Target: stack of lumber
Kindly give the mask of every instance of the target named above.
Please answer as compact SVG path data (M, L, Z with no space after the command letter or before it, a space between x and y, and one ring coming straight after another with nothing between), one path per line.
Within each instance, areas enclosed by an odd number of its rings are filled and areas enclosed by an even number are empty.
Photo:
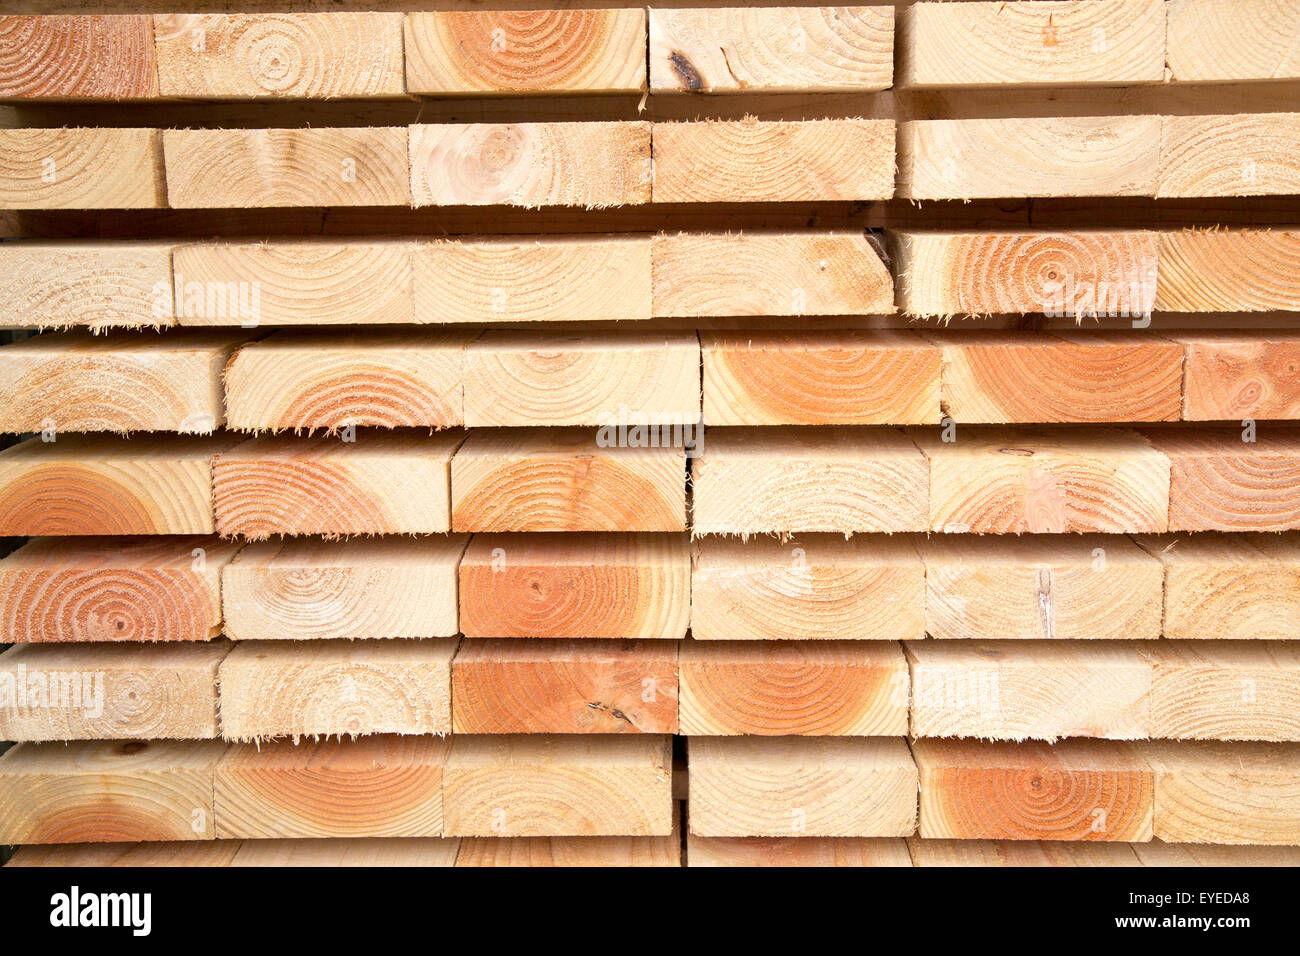
M0 18L0 325L0 538L0 732L0 845L19 846L11 865L587 865L1114 866L1300 865L1300 112L1300 4L1292 0L899 0L879 5L478 10L478 4L281 3L247 0L240 13L148 12L79 2Z

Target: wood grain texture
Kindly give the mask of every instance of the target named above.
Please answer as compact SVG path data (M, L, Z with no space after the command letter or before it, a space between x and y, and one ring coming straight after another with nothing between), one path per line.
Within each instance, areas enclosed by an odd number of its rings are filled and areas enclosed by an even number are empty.
M213 840L214 832L213 770L227 745L219 741L154 741L133 740L19 744L0 756L0 840L8 844L95 843L133 843L139 841Z
M1288 846L1213 845L1209 844L1167 843L1157 839L1149 843L1132 845L1142 865L1165 867L1175 866L1200 867L1300 867L1300 847Z
M37 537L0 560L0 631L13 643L121 641L206 641L221 632L220 573L241 547L240 543L201 536L152 535L143 537Z
M455 736L445 776L446 833L464 837L600 836L664 836L673 833L670 740L661 735L567 735Z
M1300 419L1300 334L1262 331L1242 334L1208 332L1179 334L1172 337L1184 348L1186 381L1182 416L1187 420L1214 421L1249 419Z
M168 205L163 168L163 150L158 130L146 129L82 128L0 129L0 209L120 209L161 208Z
M435 536L413 538L391 537L334 541L306 538L261 542L246 546L232 563L222 569L222 602L226 635L234 640L309 640L339 638L411 638L452 636L457 633L457 567L468 543L466 535Z
M388 734L448 734L451 729L451 660L459 640L455 637L424 640L369 640L357 642L336 640L241 642L221 664L221 734L226 740L255 741L277 737Z
M796 121L761 121L752 117L739 121L660 122L653 125L654 155L653 197L655 202L782 202L879 200L893 197L895 125L892 120L847 119Z
M195 842L93 843L31 845L20 848L6 865L18 867L178 867L198 866L213 867L229 866L240 848L240 841L222 841L212 840Z
M746 541L710 536L695 540L692 566L691 631L695 640L906 640L924 637L925 570L912 539L876 535L845 537L818 533L782 541L762 536Z
M959 6L928 2L912 4L900 15L900 63L898 85L913 87L1085 85L1132 85L1165 81L1165 6L1162 0L1056 0L1052 2L1012 2L968 2Z
M170 129L163 131L168 203L173 208L261 208L307 206L409 206L411 199L407 152L407 129L403 127L236 129Z
M231 745L216 767L214 788L218 838L430 837L443 835L443 769L452 743L440 737L377 735L348 740L291 742L285 741Z
M774 837L707 838L688 834L686 844L687 866L710 867L910 867L912 863L905 841L898 838Z
M1051 231L1017 232L890 232L890 250L896 264L898 306L911 315L941 317L977 314L1042 314L1078 320L1098 316L1144 316L1152 310L1157 288L1157 233L1133 231Z
M1300 687L1300 648L1289 642L1164 641L1139 649L1153 670L1151 701L1151 737L1174 739L1300 741L1300 702L1296 689Z
M651 317L651 239L645 236L545 236L495 239L491 238L442 239L418 245L413 257L415 314L420 322L455 323L643 320Z
M690 555L686 535L654 534L577 534L555 533L543 535L513 534L475 534L459 566L460 628L469 637L680 639L685 636L691 609Z
M984 743L966 740L916 740L911 747L920 773L920 838L925 839L1046 840L1143 842L1151 839L1157 792L1155 776L1133 746L1120 741L1068 740L1052 745L1034 741Z
M680 444L632 445L634 425L621 445L616 427L604 426L596 433L578 429L513 429L472 431L451 462L452 526L457 531L487 532L530 531L685 531L685 450ZM655 440L663 436L654 428Z
M464 357L464 425L477 427L600 425L624 421L692 425L700 419L700 343L695 333L541 334L490 329L467 346Z
M1276 229L1183 229L1159 234L1159 276L1156 307L1164 311L1179 312L1300 310L1300 282L1296 278L1300 263L1300 230Z
M655 316L842 315L882 314L893 313L893 281L876 240L860 232L765 232L757 233L661 233L653 238L653 308Z
M122 439L72 435L46 443L38 436L0 452L0 535L44 535L209 534L213 532L212 457L233 445L229 436Z
M1128 429L1087 427L1062 432L1040 428L987 427L958 433L956 442L945 442L937 432L910 432L930 463L929 530L956 533L1160 532L1166 529L1169 511L1169 461L1142 436Z
M1084 196L1155 196L1161 162L1160 117L1151 116L923 120L902 122L898 138L898 197L917 199L1040 198Z
M669 836L635 837L534 837L490 838L472 837L463 839L456 863L457 867L677 867L682 865L682 848L680 835L676 833Z
M288 330L239 348L224 370L227 427L251 432L308 429L334 430L348 426L447 428L464 424L464 386L465 350L471 336L460 332L384 329L361 332Z
M423 94L625 92L642 91L646 85L646 13L639 9L612 9L604 10L523 10L411 12L405 17L406 85L409 92Z
M14 647L0 655L0 736L10 741L40 741L110 739L201 739L218 737L216 667L231 649L228 641L206 643L109 645L29 644Z
M460 840L434 837L418 838L344 838L289 839L261 839L238 842L238 849L230 865L237 867L449 867L455 865L460 845Z
M917 770L902 738L800 737L692 738L688 745L690 834L699 837L897 837L910 835L916 827Z
M819 532L892 532L924 530L928 482L926 458L904 434L894 429L827 428L821 429L774 428L766 429L710 429L702 452L693 463L693 532L729 534Z
M408 241L314 240L279 240L264 242L224 242L178 245L173 257L176 319L186 326L221 325L252 326L414 324L412 253L416 245Z
M926 337L942 350L942 401L945 414L957 423L1079 422L1090 423L1177 421L1182 417L1184 350L1178 342L1139 333L962 332L928 333Z
M958 840L909 838L907 844L914 866L921 867L1131 867L1141 865L1137 851L1149 844L1107 843L1076 843L1047 840L985 840L963 839Z
M1300 113L1262 113L1217 115L1167 116L1161 118L1161 154L1159 184L1156 194L1159 198L1190 197L1288 195L1300 192L1300 159L1293 148L1300 133Z
M692 736L900 736L908 733L908 666L896 643L839 640L810 642L688 641L681 645L680 678L681 734Z
M1300 432L1284 427L1266 428L1251 441L1242 440L1248 434L1241 426L1203 426L1187 428L1148 428L1143 431L1154 447L1170 460L1169 531L1281 531L1300 527Z
M676 642L661 641L511 640L466 640L452 663L453 729L456 734L589 734L626 733L674 734L678 733L678 650Z
M210 433L226 422L221 383L223 368L243 336L219 333L103 336L79 330L65 333L49 333L9 344L0 349L0 431L18 433L51 430L58 432L149 432Z
M650 83L652 91L727 92L843 92L885 90L892 84L894 43L894 9L888 6L846 6L806 8L651 9L649 16Z
M1250 80L1280 80L1300 78L1300 5L1294 0L1171 0L1167 4L1167 61L1172 80L1179 82L1232 82Z
M172 290L171 244L165 241L111 241L107 242L6 242L0 246L0 301L7 303L6 324L16 328L38 328L84 326L94 330L175 325Z
M595 208L645 203L651 200L651 124L644 122L556 122L548 123L412 125L409 132L410 196L414 206L453 205L573 206Z
M1161 636L1163 569L1160 562L1123 536L1036 534L1017 538L958 535L932 536L919 544L926 575L925 632L935 639L1023 640L1154 640Z
M459 432L444 432L430 436L400 431L358 434L355 441L345 441L346 436L303 439L253 438L215 457L212 464L212 489L217 528L224 535L240 535L254 541L276 534L362 534L447 532L450 528L450 460L465 436Z
M93 16L59 15L53 16L6 16L0 19L0 99L23 101L55 100L146 99L157 96L158 88L151 17L138 15Z
M325 13L175 14L154 15L153 22L157 59L159 93L166 97L213 99L306 99L404 97L402 17L399 13Z

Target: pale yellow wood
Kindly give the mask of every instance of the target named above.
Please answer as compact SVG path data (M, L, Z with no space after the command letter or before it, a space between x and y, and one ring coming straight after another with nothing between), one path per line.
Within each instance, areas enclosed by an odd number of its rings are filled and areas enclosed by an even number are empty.
M891 86L894 54L894 10L891 6L823 7L650 9L650 78L652 91L731 92L841 92L883 90Z
M1148 844L1071 842L1023 840L986 840L964 839L909 838L907 843L914 865L920 867L1059 867L1063 866L1116 867L1132 867L1143 865L1138 856Z
M1159 278L1155 307L1169 312L1267 311L1300 309L1300 229L1183 229L1159 233Z
M1300 157L1294 147L1300 132L1300 113L1240 114L1167 116L1161 119L1161 156L1159 182L1156 196L1160 198L1279 195L1291 195L1300 192Z
M219 867L230 866L240 847L240 841L211 840L195 842L95 843L33 845L19 848L6 866L27 867L174 867L190 866Z
M1184 739L1300 741L1300 645L1292 642L1163 641L1137 649L1153 668L1150 737Z
M1134 844L1133 849L1143 865L1163 867L1176 866L1211 867L1300 867L1300 847L1282 846L1240 846L1182 843L1167 843L1158 839L1146 844Z
M676 832L669 836L600 837L593 836L561 837L473 837L464 838L455 864L459 867L677 867L682 865L682 843L680 834Z
M175 324L172 288L171 243L164 241L94 241L90 242L39 241L0 243L0 301L5 302L5 326L31 328L86 326L94 330L121 327L169 326Z
M1283 80L1300 78L1300 4L1295 0L1170 0L1166 5L1168 25L1167 56L1171 80L1179 82L1230 82L1252 80Z
M0 209L116 209L161 208L169 205L164 177L162 144L157 130L141 128L25 128L0 130Z
M687 834L686 865L705 867L911 867L912 863L905 841L899 838L771 837L708 838Z
M234 562L222 569L222 601L226 635L236 640L310 640L336 638L407 638L452 636L457 633L457 568L468 541L465 535L415 537L392 537L335 541L306 538L254 543L244 548Z
M421 838L344 838L292 839L261 839L241 841L230 865L236 867L448 867L455 865L461 843L458 839L433 837Z

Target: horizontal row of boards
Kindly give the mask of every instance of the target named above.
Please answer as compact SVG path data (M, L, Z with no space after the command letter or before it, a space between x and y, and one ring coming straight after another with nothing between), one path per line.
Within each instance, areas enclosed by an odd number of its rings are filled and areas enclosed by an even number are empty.
M1148 323L1151 313L1300 311L1300 229L1062 231L1058 230L869 233L844 231L461 238L429 241L365 239L320 241L278 240L180 244L165 241L11 242L0 244L0 324L7 328L222 326L334 326L642 321L659 318L909 315L937 319L970 315L1042 315L1073 325L1102 317Z
M668 735L380 736L344 740L231 744L220 741L110 741L18 744L0 757L0 843L17 844L344 837L670 836L675 831L674 775ZM1161 741L1137 743L1076 739L1047 743L855 737L699 737L687 739L686 811L688 832L700 837L908 837L918 833L924 839L1035 840L1300 845L1300 743Z
M17 645L0 654L0 738L13 741L209 739L249 742L288 738L398 734L679 734L694 737L750 736L968 738L987 740L1056 740L1061 738L1300 741L1300 642L1240 641L838 641L646 641L438 638L413 640L344 640Z
M258 541L274 535L422 534L451 532L679 532L737 534L941 532L945 534L1098 533L1114 534L1195 531L1284 531L1300 528L1300 430L1290 423L1244 421L1240 425L1054 426L941 425L937 426L709 427L685 423L623 423L584 428L451 429L434 433L346 429L318 437L160 436L129 438L46 433L0 451L0 536L218 533Z
M304 641L379 638L522 638L678 641L690 632L696 641L870 641L975 640L1120 641L1300 641L1300 536L1209 533L1179 536L1034 535L1020 538L804 535L790 540L619 534L486 535L330 540L301 538L245 544L209 537L35 538L0 561L0 642L23 644L103 642L203 642L223 633L234 641Z
M1139 84L1300 79L1300 62L1295 55L1300 9L1293 0L1066 0L1050 7L1021 2L917 3L899 8L897 20L899 71L895 81L895 8L891 6L710 9L626 9L381 13L162 14L151 16L17 16L0 19L0 100L388 98L419 95L641 92L763 92L872 91L891 87Z
M0 433L169 432L207 434L221 427L248 433L355 428L550 427L666 423L730 426L1209 422L1300 419L1300 332L1009 332L961 331L613 332L420 330L286 330L263 337L223 330L113 333L51 332L0 347Z
M377 127L256 129L46 128L0 129L0 209L159 209L369 206L569 206L590 208L658 203L807 202L1096 196L1178 198L1289 195L1300 192L1300 112L1214 115L1050 117L895 121L891 119L559 122L441 124Z

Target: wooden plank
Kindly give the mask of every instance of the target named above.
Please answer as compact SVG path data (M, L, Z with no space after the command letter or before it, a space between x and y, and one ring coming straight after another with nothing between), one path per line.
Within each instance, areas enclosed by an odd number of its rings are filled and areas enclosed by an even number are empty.
M815 737L751 737L719 738L699 737L688 741L690 834L700 837L897 837L910 835L916 827L917 770L902 738Z
M686 844L686 865L696 867L807 867L811 866L860 867L911 867L912 863L905 841L897 838L771 837L707 838L688 834Z
M1300 542L1295 535L1209 533L1186 536L1137 537L1136 542L1160 561L1165 571L1163 634L1169 639L1270 640L1300 639Z
M947 416L959 423L1081 422L1086 423L1177 421L1181 416L1183 400L1183 349L1178 342L1141 333L1110 333L972 332L926 333L942 350L942 403Z
M221 867L230 865L240 847L239 841L224 841L212 840L195 842L95 843L31 845L19 848L6 866L25 867L166 867L190 866Z
M685 535L653 534L577 534L553 533L544 535L514 534L475 534L459 566L460 628L467 637L680 639L685 636L691 611L691 562Z
M962 535L933 536L919 543L926 574L925 633L936 639L1023 640L1155 640L1161 636L1164 570L1159 562L1124 536L1036 534L1017 538Z
M1187 312L1300 310L1300 282L1296 278L1300 263L1300 229L1185 229L1159 233L1159 276L1155 306L1164 311Z
M15 342L0 349L0 432L150 432L211 433L226 421L222 395L222 371L243 336L226 332L210 332L149 335L142 333L111 337L81 331L50 333Z
M655 202L781 202L877 200L893 198L895 122L855 118L801 121L761 121L752 117L737 121L660 122L653 127L654 155L653 197Z
M660 735L540 735L484 736L455 736L445 776L446 833L465 837L598 836L666 836L673 832L670 738Z
M230 865L236 867L450 867L455 864L460 846L460 840L448 838L359 838L275 839L241 841Z
M213 778L216 764L227 746L219 741L154 741L133 740L18 744L0 756L0 841L7 844L92 843L133 843L139 841L213 840L214 836Z
M1300 419L1300 334L1281 332L1219 333L1211 332L1180 333L1171 337L1184 348L1186 379L1182 416L1187 420L1212 421L1251 419Z
M1293 0L1171 0L1167 4L1167 58L1171 80L1178 82L1236 82L1240 81L1300 79L1300 4Z
M419 244L413 254L415 315L423 322L454 323L644 320L651 317L651 241L649 236L542 236L537 237L444 239Z
M653 238L653 314L665 317L892 314L893 310L893 281L877 240L861 232L765 232L757 233L661 233Z
M1048 840L1143 842L1151 839L1157 786L1155 776L1131 744L1083 739L1050 744L1035 741L982 743L968 740L917 740L911 746L920 774L920 838L925 839Z
M1051 231L1007 232L937 232L891 231L888 235L896 270L899 307L911 315L941 317L977 314L1040 314L1077 319L1099 316L1146 316L1153 307L1157 283L1157 233L1141 231Z
M649 36L650 85L653 92L676 91L719 93L742 92L847 92L885 90L892 84L894 49L894 9L889 6L845 6L841 7L783 8L650 9Z
M1151 703L1151 737L1177 739L1300 741L1300 651L1294 643L1268 642L1196 642L1164 641L1138 650L1153 668Z
M414 206L455 205L575 206L593 208L645 203L651 201L651 130L648 122L552 122L548 123L412 125L409 130L410 196Z
M227 641L206 643L109 645L101 644L79 645L60 644L18 645L0 655L0 737L13 741L47 741L127 738L138 739L193 739L218 737L216 668L231 648Z
M342 436L301 439L254 438L216 456L212 464L212 489L217 527L222 535L240 535L256 541L274 534L363 534L444 532L450 530L450 459L465 436L459 432L445 432L429 436L406 432L365 433L348 442L346 431Z
M914 199L1035 198L1086 196L1155 196L1160 168L1160 118L1155 116L1121 116L1117 117L1046 117L907 121L901 124L898 139L898 197Z
M206 641L221 632L220 574L242 545L210 537L153 535L139 538L54 537L33 539L0 560L0 631L8 642Z
M1149 844L1107 843L1080 843L1028 840L956 840L909 838L906 844L916 867L1008 867L1115 866L1132 867L1140 865L1138 852Z
M175 313L182 325L357 325L414 323L412 252L415 246L410 241L338 241L285 240L268 242L207 242L178 246L174 254Z
M695 333L640 333L547 335L521 331L489 330L466 347L464 364L464 423L471 427L597 425L622 421L693 425L700 419L700 345Z
M1161 118L1160 174L1156 196L1160 198L1234 196L1288 195L1300 192L1300 157L1296 156L1294 146L1300 134L1300 113L1165 116Z
M1141 435L1124 428L1081 427L1064 432L1032 427L1010 428L992 426L958 433L955 441L948 442L937 432L909 431L930 462L929 530L956 533L1156 532L1165 530L1169 511L1169 461Z
M1300 845L1300 744L1154 741L1143 745L1143 756L1154 769L1156 792L1155 837L1170 843Z
M407 130L403 127L232 129L170 129L163 131L168 203L173 208L254 208L308 206L408 206L411 199L407 154Z
M212 437L144 437L133 440L101 436L67 436L47 443L37 436L0 452L0 535L177 534L209 534L213 532L212 457L232 446L233 440L225 434Z
M487 532L512 531L685 531L685 448L671 443L675 427L678 443L683 430L680 426L651 427L632 425L623 429L605 425L596 433L578 429L527 429L472 431L451 463L452 527L458 531Z
M117 209L162 208L167 205L162 148L158 131L149 129L76 128L0 129L0 209Z
M1300 847L1282 846L1217 845L1177 843L1165 843L1159 839L1147 844L1135 844L1133 848L1143 865L1163 867L1178 866L1213 867L1300 867Z
M677 867L682 865L682 848L680 834L667 836L637 837L534 837L492 838L474 837L462 839L456 867Z
M609 10L520 10L411 12L405 17L406 85L409 92L421 94L632 92L646 89L646 16L641 9L613 9Z
M455 637L413 641L369 640L357 642L337 640L241 642L221 664L221 734L226 740L255 741L277 737L387 734L448 734L451 729L451 661L459 639Z
M906 332L842 331L836 332L702 333L704 420L708 425L767 425L912 424L937 423L940 419L940 352L923 338Z
M6 302L5 326L16 328L85 326L97 331L117 327L169 326L175 324L171 290L171 244L163 241L83 242L7 242L0 245L0 301Z
M235 640L310 640L340 638L411 638L452 636L457 633L457 568L468 541L465 535L416 537L392 537L330 541L308 538L261 542L246 546L234 561L222 569L222 604L226 635Z
M207 14L162 14L153 16L159 90L162 96L201 99L312 99L386 97L404 97L402 17L399 13L305 13Z
M214 788L218 838L429 837L442 835L444 767L451 742L435 736L376 735L349 740L289 742L283 741L231 745L216 767Z
M465 640L452 663L453 729L456 734L533 734L678 733L678 648L676 642L661 641L511 640Z
M1062 737L1131 740L1152 736L1151 698L1153 690L1153 669L1138 646L1128 642L1095 641L1020 641L1010 644L994 641L912 641L904 645L911 670L912 696L910 733L914 737L964 737L991 740L1055 740Z
M709 536L694 542L691 590L691 631L695 640L906 640L924 637L925 570L912 539L883 536L852 536L804 535L784 541L763 537L745 541Z
M827 428L710 429L703 449L692 465L694 534L722 533L867 532L924 531L929 478L925 458L907 436L894 429Z
M686 641L680 646L680 733L691 736L902 736L908 732L908 666L896 643L837 640L808 642Z
M388 329L360 331L286 330L238 349L224 373L227 424L230 428L250 431L296 429L336 429L353 426L446 428L465 424L463 378L468 334L427 329L411 330Z
M7 16L0 18L0 100L29 101L56 100L149 99L159 94L151 19L148 15L81 16L77 15L49 16Z
M1060 0L1049 2L967 2L959 6L928 2L911 4L900 15L900 63L898 85L906 87L1136 85L1164 82L1165 65L1165 9L1163 0Z
M1171 461L1168 531L1282 531L1300 527L1300 433L1286 428L1271 428L1256 436L1251 429L1252 441L1243 440L1249 433L1236 425L1223 427L1203 426L1188 428L1147 428L1142 431L1156 449Z

